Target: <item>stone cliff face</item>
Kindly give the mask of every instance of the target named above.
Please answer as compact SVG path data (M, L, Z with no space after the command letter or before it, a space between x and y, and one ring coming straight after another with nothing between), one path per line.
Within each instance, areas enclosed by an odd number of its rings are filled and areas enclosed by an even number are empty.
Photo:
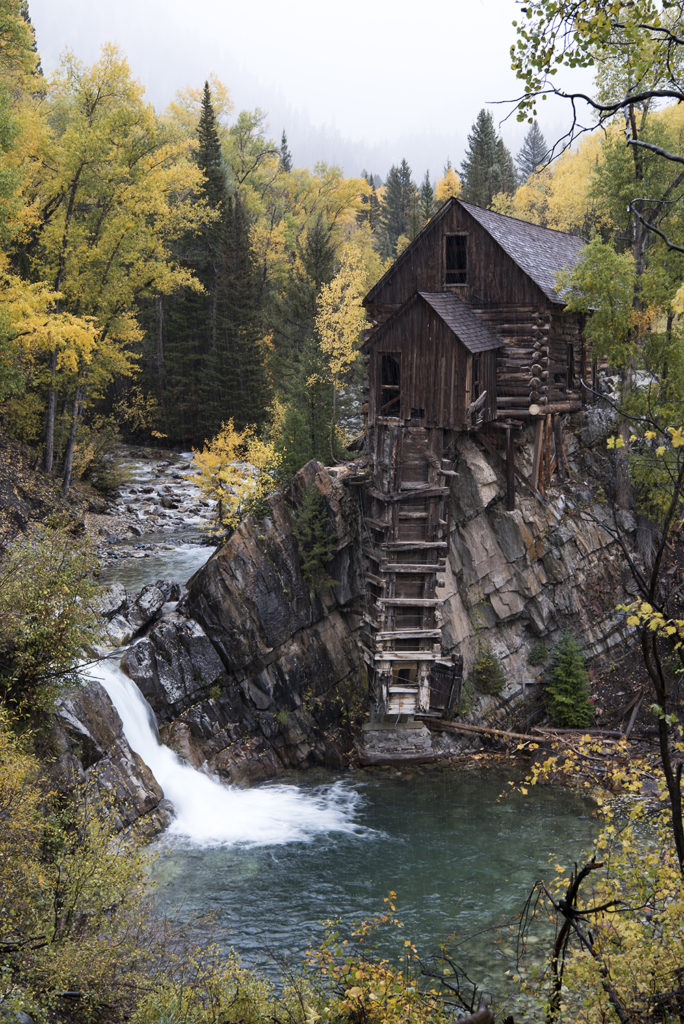
M122 666L143 692L159 719L162 739L196 767L203 767L234 783L269 777L282 769L320 764L341 768L352 755L355 718L365 709L364 681L354 635L357 624L359 588L362 578L357 540L356 497L336 474L312 462L298 474L290 493L272 499L270 515L260 523L246 522L189 582L187 596L177 614L164 618L123 657ZM293 533L293 511L307 483L315 485L323 497L327 530L335 552L328 571L337 584L317 595L311 593L302 573L300 555Z
M590 502L584 514L579 512L573 501L573 488L549 490L545 503L519 489L514 512L504 510L504 485L500 469L473 441L463 440L459 446L451 492L452 524L447 569L443 581L443 650L462 654L466 675L481 643L489 644L504 666L507 682L503 696L511 696L533 680L536 671L527 663L530 650L541 638L550 646L567 628L576 635L589 658L602 654L622 641L623 635L616 606L624 597L629 584L617 546L600 525L607 513L599 504ZM493 704L493 697L481 700L482 709Z

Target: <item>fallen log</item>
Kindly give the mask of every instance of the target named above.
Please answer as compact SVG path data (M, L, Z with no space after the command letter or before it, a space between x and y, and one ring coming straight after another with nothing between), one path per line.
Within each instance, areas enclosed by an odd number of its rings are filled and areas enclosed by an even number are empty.
M518 742L533 742L538 744L544 739L535 735L526 734L484 726L432 718L428 716L418 715L432 731L461 732L469 734L490 735Z
M560 728L533 726L533 730L542 734L546 734L556 736L562 736L566 735L570 737L575 736L590 735L601 736L609 738L620 739L624 738L624 733L619 730L608 730L593 728L582 729Z

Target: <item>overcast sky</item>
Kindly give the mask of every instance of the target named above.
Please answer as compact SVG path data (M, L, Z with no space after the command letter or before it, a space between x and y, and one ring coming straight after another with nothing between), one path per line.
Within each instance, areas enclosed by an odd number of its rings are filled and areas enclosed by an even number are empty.
M441 173L447 157L458 168L464 154L467 135L481 106L515 96L519 87L509 67L509 48L514 38L512 23L518 12L515 0L437 0L425 5L396 0L170 0L28 0L44 69L51 72L67 46L85 63L93 63L105 41L118 44L157 109L163 109L179 89L187 85L200 86L212 71L228 86L236 110L259 107L266 112L271 136L279 140L284 127L295 163L310 167L317 159L342 165L347 174L358 174L363 168L385 175L390 165L406 157L417 180L429 169L432 177ZM539 122L549 141L563 130L564 111L556 106ZM525 129L512 118L499 129L514 156L521 144ZM504 118L508 107L490 106L496 123Z

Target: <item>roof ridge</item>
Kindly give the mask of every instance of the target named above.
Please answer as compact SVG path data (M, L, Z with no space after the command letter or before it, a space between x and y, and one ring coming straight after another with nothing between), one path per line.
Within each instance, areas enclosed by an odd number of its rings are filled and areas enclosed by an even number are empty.
M470 209L474 209L493 216L498 217L524 225L527 228L533 228L578 240L585 244L585 240L579 235L572 232L568 232L538 224L534 222L479 206L463 199L459 199L463 206Z

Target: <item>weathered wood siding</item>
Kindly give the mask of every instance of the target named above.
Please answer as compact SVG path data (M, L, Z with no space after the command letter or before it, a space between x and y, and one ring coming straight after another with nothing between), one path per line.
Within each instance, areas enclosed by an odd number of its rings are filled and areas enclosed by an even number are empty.
M512 305L546 307L551 305L542 291L516 264L473 217L462 207L453 205L427 226L403 256L368 305L369 315L380 324L418 291L453 291L472 306ZM463 285L445 285L445 235L467 233L467 283Z
M383 353L397 354L400 361L400 399L399 420L419 422L429 427L464 427L466 423L466 410L471 401L472 373L472 356L435 312L418 298L399 316L387 323L369 343L369 359L368 422L373 425L383 415L380 404ZM491 419L495 416L496 351L479 353L481 388L486 388L488 392L484 418Z

